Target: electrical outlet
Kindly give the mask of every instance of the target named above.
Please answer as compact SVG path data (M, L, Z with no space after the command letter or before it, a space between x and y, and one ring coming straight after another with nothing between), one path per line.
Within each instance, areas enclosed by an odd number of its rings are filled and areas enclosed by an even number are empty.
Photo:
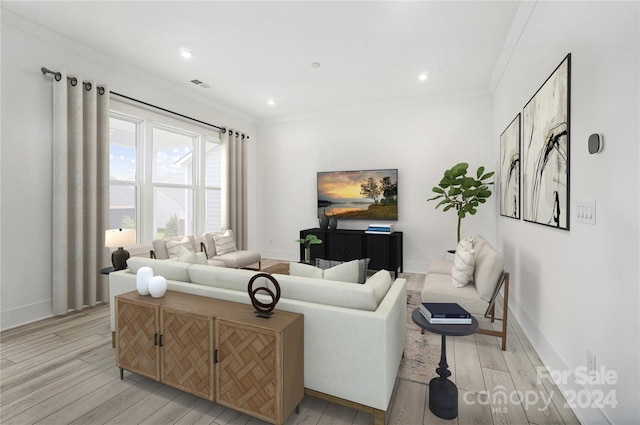
M596 371L596 357L594 353L590 350L587 350L587 371L589 375L590 376L594 375Z

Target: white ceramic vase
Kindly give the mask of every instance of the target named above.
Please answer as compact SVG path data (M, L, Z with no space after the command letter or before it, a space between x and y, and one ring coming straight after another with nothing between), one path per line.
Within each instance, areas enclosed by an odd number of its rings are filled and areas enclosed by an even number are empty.
M149 295L148 285L150 280L153 276L153 270L149 267L141 267L138 271L136 275L136 289L140 295Z
M149 292L152 297L157 298L162 297L165 293L167 289L167 283L165 278L161 276L153 276L149 281L148 288Z

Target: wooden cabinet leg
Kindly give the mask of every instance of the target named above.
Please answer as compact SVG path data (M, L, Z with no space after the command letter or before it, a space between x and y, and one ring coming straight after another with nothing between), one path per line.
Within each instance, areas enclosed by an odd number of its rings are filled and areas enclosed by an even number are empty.
M124 379L124 375L123 373L124 371L121 367L120 369L120 379L122 380Z

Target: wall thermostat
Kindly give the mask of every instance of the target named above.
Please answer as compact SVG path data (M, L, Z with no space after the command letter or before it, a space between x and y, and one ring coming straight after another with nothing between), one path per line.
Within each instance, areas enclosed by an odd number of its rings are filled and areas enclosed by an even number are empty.
M598 153L602 150L603 146L602 139L600 135L596 133L589 135L588 142L588 150L590 154L594 154Z

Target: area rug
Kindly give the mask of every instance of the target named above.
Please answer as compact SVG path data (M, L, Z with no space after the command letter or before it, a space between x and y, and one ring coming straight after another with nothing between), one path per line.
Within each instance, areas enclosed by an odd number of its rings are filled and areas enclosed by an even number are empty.
M401 361L398 373L398 378L426 384L436 375L435 370L437 368L440 358L440 335L433 334L429 332L422 334L419 327L412 322L411 315L414 309L418 307L421 302L421 296L420 291L412 290L407 290L407 336L404 355Z

